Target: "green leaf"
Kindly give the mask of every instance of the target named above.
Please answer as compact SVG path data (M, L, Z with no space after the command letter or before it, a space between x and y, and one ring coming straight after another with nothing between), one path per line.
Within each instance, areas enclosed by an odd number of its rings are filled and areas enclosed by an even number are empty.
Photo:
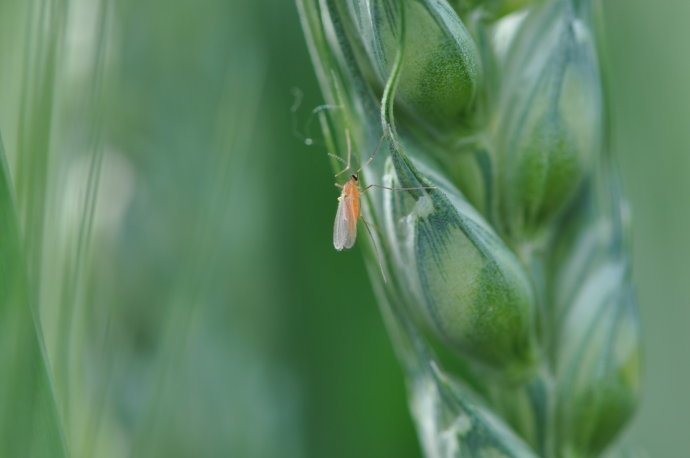
M46 458L67 456L53 385L45 355L40 326L34 315L32 303L35 299L31 292L36 290L29 285L26 273L26 261L19 236L16 208L7 170L4 149L0 138L0 235L0 343L0 440L3 456L19 457Z

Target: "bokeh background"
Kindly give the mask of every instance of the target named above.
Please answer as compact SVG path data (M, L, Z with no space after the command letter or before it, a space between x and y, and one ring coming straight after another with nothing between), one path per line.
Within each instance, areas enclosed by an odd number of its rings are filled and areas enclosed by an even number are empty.
M64 433L74 456L420 457L418 442L407 408L404 381L378 311L358 249L338 254L332 247L331 234L337 194L324 147L306 146L293 129L303 130L309 111L322 102L306 49L295 4L288 0L71 0L64 22L64 44L52 67L53 103L37 108L52 125L33 124L44 136L47 165L41 250L33 248L37 310ZM690 262L690 57L690 1L605 0L604 4L615 151L633 216L634 271L644 327L644 389L640 409L623 440L653 457L684 457L690 449ZM26 116L26 53L39 60L52 45L49 35L41 49L31 32L31 6L60 9L64 2L5 0L0 5L0 127L11 175L16 180L22 169L22 121ZM293 118L294 86L305 95ZM40 66L29 81L47 79Z

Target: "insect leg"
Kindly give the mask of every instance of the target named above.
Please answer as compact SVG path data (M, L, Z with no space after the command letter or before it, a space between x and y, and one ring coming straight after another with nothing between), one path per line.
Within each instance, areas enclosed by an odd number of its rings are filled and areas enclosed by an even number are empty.
M383 141L387 134L387 128L384 128L384 131L378 142L376 147L374 151L364 164L362 164L360 168L356 171L357 174L365 167L370 163L372 162L380 148L383 142Z
M371 240L374 247L375 252L379 266L384 282L387 283L387 279L383 267L381 254L379 250L375 239L370 229L369 224L363 216L360 217L365 226L367 232Z
M336 177L349 170L350 169L351 161L351 141L350 136L349 129L345 129L347 148L347 160L346 167L342 170L334 175Z
M364 193L365 192L372 187L384 189L392 191L413 190L433 189L437 189L438 188L434 186L428 187L415 187L397 188L393 188L380 185L372 184L367 186L360 190L360 192Z
M329 156L335 159L344 164L346 164L345 160L341 158L341 157L337 155L332 153L328 153L328 157Z

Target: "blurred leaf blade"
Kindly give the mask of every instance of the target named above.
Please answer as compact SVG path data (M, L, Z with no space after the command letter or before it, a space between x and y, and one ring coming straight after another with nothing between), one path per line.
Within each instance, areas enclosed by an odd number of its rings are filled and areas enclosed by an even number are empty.
M56 73L60 63L68 5L68 0L33 0L28 3L28 17L24 53L22 92L18 115L16 188L17 192L18 214L25 237L23 239L26 251L28 272L37 282L41 272L40 266L42 254L43 234L49 165L49 151L51 144Z
M46 358L42 338L32 305L32 297L25 270L26 266L21 247L15 205L6 166L4 149L0 138L0 238L0 314L0 352L2 359L0 366L0 378L2 385L0 389L0 440L3 456L68 457L55 395L55 389Z

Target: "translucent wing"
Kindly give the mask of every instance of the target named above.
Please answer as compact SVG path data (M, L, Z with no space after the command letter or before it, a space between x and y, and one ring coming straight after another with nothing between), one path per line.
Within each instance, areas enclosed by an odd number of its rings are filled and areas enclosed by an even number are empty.
M355 243L357 231L357 225L356 216L352 204L352 199L348 197L343 193L340 199L334 225L333 241L335 249L339 251L351 248Z

